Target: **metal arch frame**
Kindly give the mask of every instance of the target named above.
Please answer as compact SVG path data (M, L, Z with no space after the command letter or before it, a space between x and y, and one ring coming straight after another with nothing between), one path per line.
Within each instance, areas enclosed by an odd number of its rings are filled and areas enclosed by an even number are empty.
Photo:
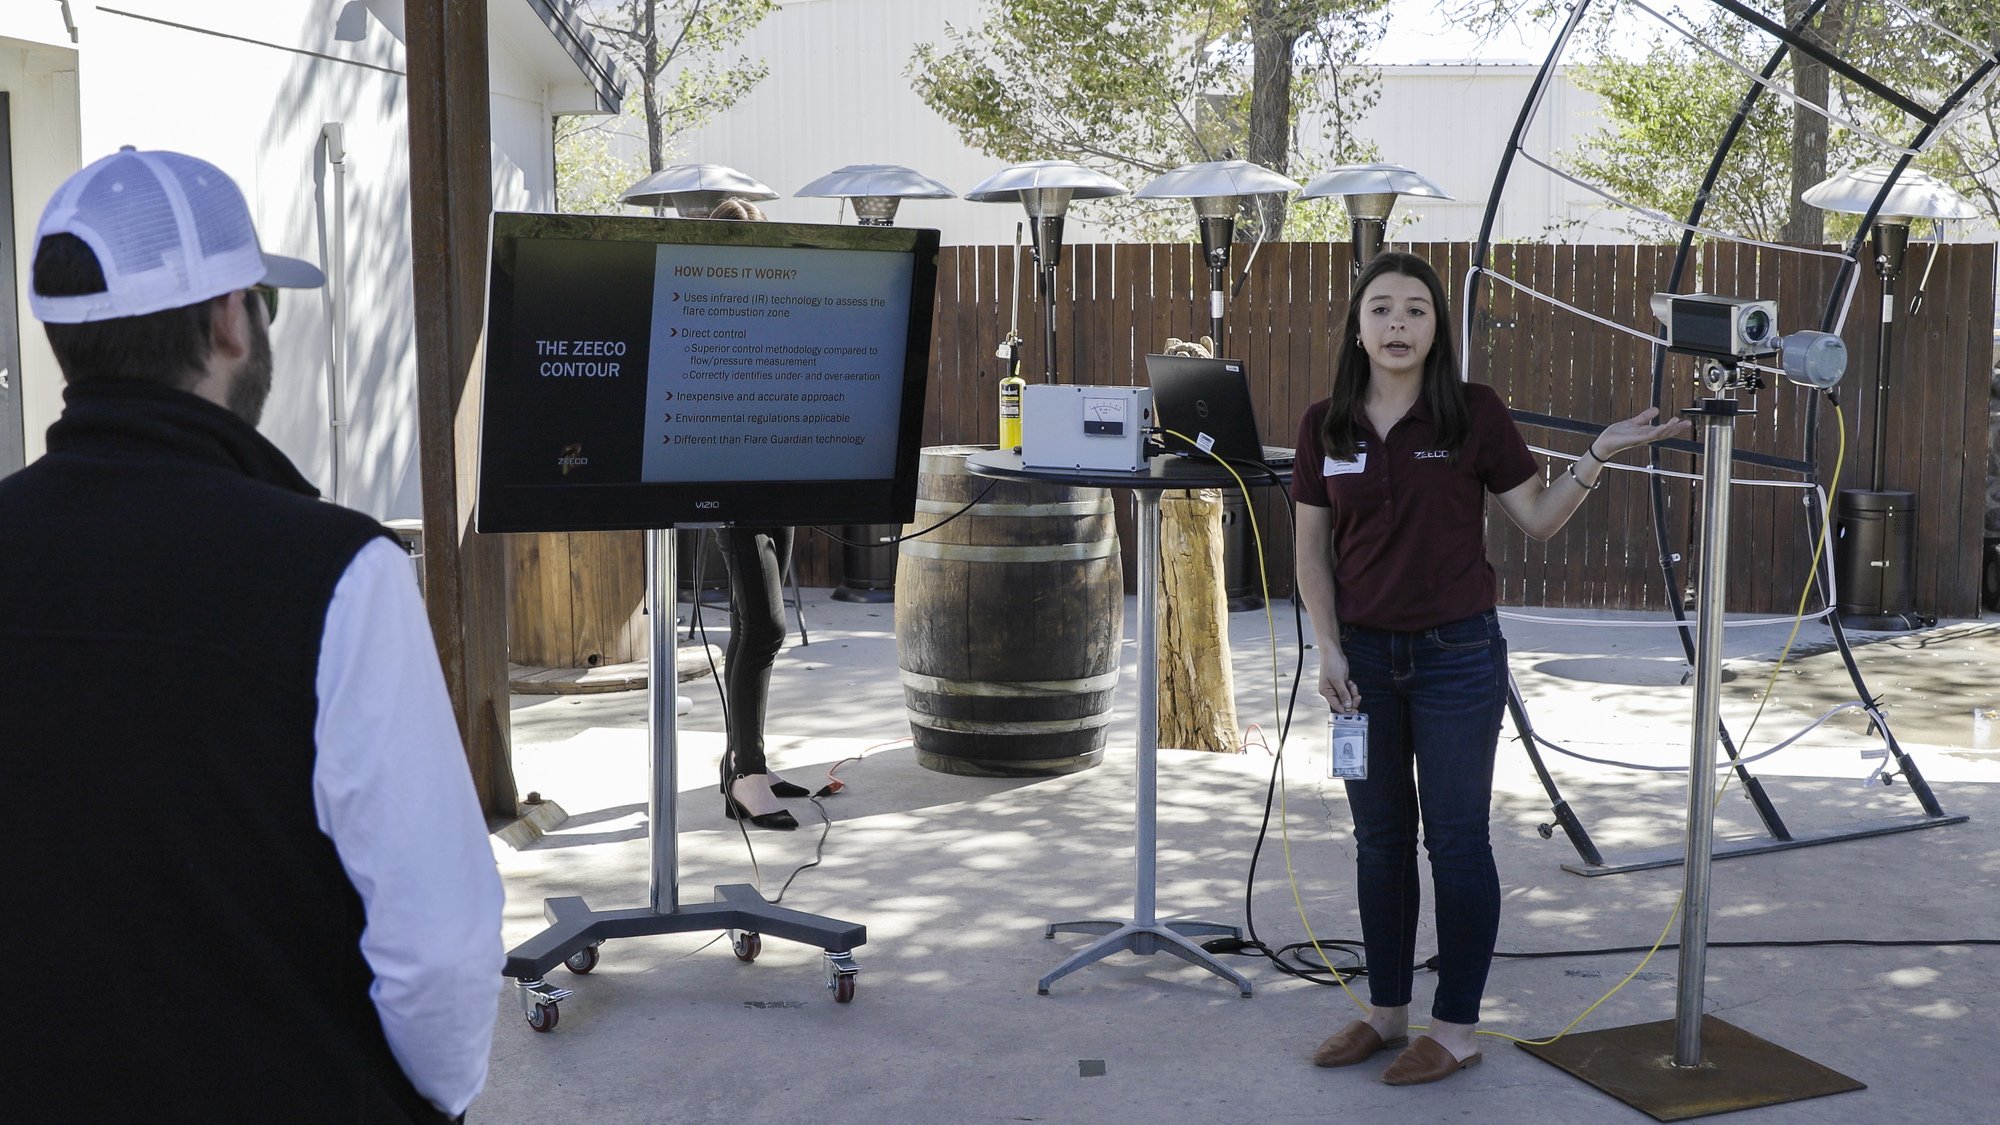
M1879 716L1876 725L1899 772L1923 808L1923 819L1870 823L1847 832L1819 833L1800 840L1787 828L1758 781L1743 764L1725 725L1718 720L1718 738L1773 842L1716 846L1716 856L1752 853L1959 822L1967 818L1947 815L1917 768ZM1824 9L1828 0L1813 0L1789 26L1759 25L1781 41L1756 80L1751 82L1719 143L1687 215L1669 277L1669 291L1679 292L1693 249L1694 235L1710 193L1767 83L1794 50L1818 58L1844 74L1854 69L1805 40L1801 30ZM1821 319L1822 331L1837 331L1858 276L1859 252L1876 215L1903 171L1953 117L1958 105L2000 65L2000 54L1990 54L1932 111L1914 112L1900 96L1884 99L1925 123L1895 164L1849 244ZM1461 309L1461 338L1469 344L1478 305L1478 290L1468 282L1484 270L1500 203L1517 153L1572 36L1590 10L1592 0L1577 0L1531 85L1499 163L1471 261ZM1584 863L1565 867L1580 874L1600 874L1673 865L1678 859L1656 858L1610 868L1561 793L1541 759L1526 708L1510 678L1509 707L1522 742L1552 804L1552 812ZM1687 659L1693 664L1697 646L1680 599L1670 593L1679 588L1678 556L1670 549L1664 478L1653 472L1649 484L1659 562ZM1859 697L1873 711L1875 704L1836 613L1828 615L1834 639ZM1802 476L1815 485L1819 410L1807 411ZM1664 389L1665 351L1656 345L1653 352L1651 402L1659 407ZM1822 535L1824 512L1808 506L1808 528L1814 537ZM1833 559L1821 558L1823 587L1831 589ZM1516 419L1539 426L1558 421L1514 411ZM1648 468L1659 469L1662 448L1648 447ZM1743 15L1729 0L1711 0L1720 8Z

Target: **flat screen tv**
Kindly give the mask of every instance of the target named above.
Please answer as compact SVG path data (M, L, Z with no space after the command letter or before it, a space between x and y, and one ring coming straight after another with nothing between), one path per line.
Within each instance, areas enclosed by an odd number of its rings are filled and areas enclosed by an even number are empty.
M700 525L782 525L907 522L913 515L939 241L936 230L716 220L500 213L492 217L476 516L480 532L589 531Z

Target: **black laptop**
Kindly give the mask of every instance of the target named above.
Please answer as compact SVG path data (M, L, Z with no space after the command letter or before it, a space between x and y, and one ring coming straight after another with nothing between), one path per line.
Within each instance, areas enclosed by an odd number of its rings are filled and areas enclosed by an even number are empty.
M1229 460L1259 461L1277 468L1290 467L1296 455L1293 447L1261 444L1243 360L1147 354L1146 363L1157 425L1164 431L1173 431L1195 441L1209 439L1211 453ZM1183 454L1200 453L1189 441L1163 432L1162 440L1168 452Z

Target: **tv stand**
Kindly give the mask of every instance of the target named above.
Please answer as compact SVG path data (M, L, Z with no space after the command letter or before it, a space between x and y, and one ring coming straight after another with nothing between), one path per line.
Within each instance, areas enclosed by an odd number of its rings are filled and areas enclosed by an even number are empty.
M773 905L746 883L715 887L715 902L683 905L679 900L677 867L676 654L674 532L669 528L648 533L648 603L651 637L649 660L649 727L652 759L649 811L651 854L648 907L594 911L578 896L545 899L544 912L550 927L510 951L502 973L514 980L524 1016L532 1029L545 1033L557 1027L560 1003L574 992L548 982L545 975L560 963L576 974L589 973L599 962L598 948L608 939L723 929L730 930L735 956L747 962L756 960L764 934L824 948L825 985L839 1004L853 1000L859 971L850 951L866 942L866 927Z

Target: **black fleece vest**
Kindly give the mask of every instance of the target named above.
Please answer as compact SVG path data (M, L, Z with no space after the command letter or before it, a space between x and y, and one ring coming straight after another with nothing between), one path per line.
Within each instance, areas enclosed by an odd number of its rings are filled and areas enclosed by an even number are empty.
M14 910L12 961L59 977L9 1047L10 1112L34 1120L378 1122L441 1119L400 1072L367 994L372 976L358 949L364 912L329 840L318 830L312 791L317 660L327 611L337 581L361 547L386 530L365 516L324 502L278 449L229 412L190 394L121 379L71 386L44 457L0 483L0 771L9 799L0 824Z

